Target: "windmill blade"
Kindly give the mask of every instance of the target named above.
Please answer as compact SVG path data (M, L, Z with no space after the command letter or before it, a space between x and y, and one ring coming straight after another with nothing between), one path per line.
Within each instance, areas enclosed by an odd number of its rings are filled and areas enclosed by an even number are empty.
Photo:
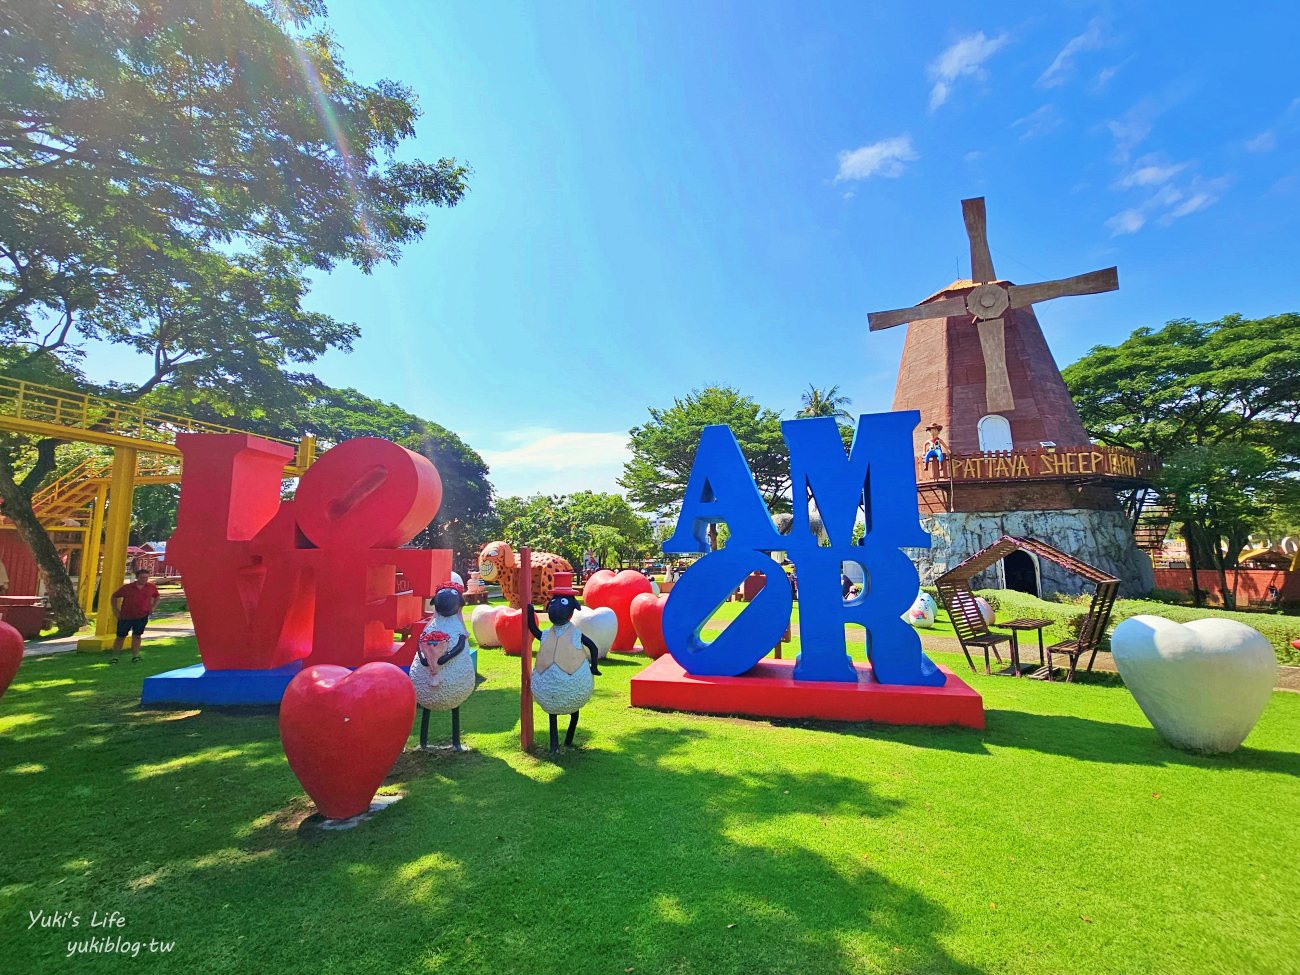
M1008 289L1011 308L1025 307L1035 302L1066 296L1084 295L1114 291L1119 287L1116 266L1067 278L1021 286L1011 286Z
M1014 404L1006 362L1005 339L1005 323L1003 319L998 318L976 322L985 368L985 392L988 413L998 413L1014 410Z
M968 314L965 298L960 296L931 302L909 308L869 313L869 331L876 331L906 323L923 320Z
M986 210L984 197L962 200L963 216L970 244L972 279L975 283L986 283L996 279L987 238Z

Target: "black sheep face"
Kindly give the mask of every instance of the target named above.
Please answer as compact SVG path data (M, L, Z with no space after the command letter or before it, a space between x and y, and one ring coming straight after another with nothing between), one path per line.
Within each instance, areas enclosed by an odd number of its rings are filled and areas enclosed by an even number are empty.
M442 588L435 593L433 601L435 612L440 616L450 616L457 615L464 606L464 599L461 593L453 588Z
M579 607L579 603L576 597L571 595L555 595L547 602L547 614L551 623L555 625L563 625L569 622Z

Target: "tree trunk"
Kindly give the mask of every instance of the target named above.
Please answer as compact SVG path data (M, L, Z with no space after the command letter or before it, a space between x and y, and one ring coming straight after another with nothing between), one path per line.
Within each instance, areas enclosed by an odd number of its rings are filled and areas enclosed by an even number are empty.
M30 494L18 485L7 463L0 459L0 499L3 503L5 515L12 520L19 536L29 547L45 580L48 602L60 636L70 635L86 624L87 620L81 609L75 588L53 542L34 514Z
M1216 538L1211 547L1212 560L1219 580L1221 601L1224 609L1229 610L1236 610L1235 594L1229 589L1224 561L1221 549Z
M1184 539L1187 543L1192 586L1193 607L1199 608L1202 604L1198 575L1199 567L1197 553L1197 541L1194 528L1190 523L1184 523L1183 528Z

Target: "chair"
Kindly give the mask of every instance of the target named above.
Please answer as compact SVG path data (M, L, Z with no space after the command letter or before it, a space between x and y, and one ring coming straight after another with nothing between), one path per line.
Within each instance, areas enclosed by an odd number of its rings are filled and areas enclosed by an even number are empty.
M973 593L966 586L940 583L938 588L969 665L973 671L977 670L969 652L971 646L983 648L986 673L991 673L989 658L990 649L999 664L1003 662L998 649L999 644L1009 642L1011 638L1007 635L995 634L990 631Z
M1052 659L1053 652L1064 654L1070 661L1066 677L1066 682L1072 682L1076 674L1077 664L1083 653L1092 652L1085 672L1091 672L1100 643L1107 627L1118 589L1118 583L1099 583L1088 611L1081 624L1077 638L1056 643L1047 647L1047 674L1049 681L1054 669Z

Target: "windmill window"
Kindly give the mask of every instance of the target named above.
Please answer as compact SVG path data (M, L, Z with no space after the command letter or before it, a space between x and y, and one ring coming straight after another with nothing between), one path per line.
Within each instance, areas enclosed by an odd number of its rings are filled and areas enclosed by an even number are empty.
M978 434L980 449L984 451L1009 451L1013 449L1013 444L1009 422L1003 415L991 414L981 418L978 424Z

